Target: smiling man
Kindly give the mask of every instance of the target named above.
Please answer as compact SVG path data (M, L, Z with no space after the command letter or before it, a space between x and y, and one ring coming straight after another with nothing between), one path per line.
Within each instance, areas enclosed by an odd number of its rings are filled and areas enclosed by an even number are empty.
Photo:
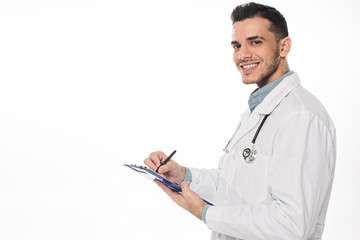
M289 53L291 45L291 41L288 35L286 21L279 14L279 19L274 24L259 14L249 18L253 13L250 11L245 12L245 8L238 7L234 12L232 16L233 24L233 39L231 43L234 49L233 59L238 69L241 73L243 82L246 84L256 83L260 88L280 77L289 71L289 67L285 56Z
M256 84L257 88L251 95L248 102L249 106L248 110L242 114L240 122L234 134L226 146L217 169L205 169L185 168L172 160L159 168L159 173L176 183L181 184L182 194L175 193L161 183L156 182L176 203L203 221L212 232L212 239L226 239L303 240L320 240L323 233L325 220L334 174L336 149L335 128L326 110L316 98L301 86L298 74L290 70L287 60L287 56L291 48L291 41L289 37L285 18L275 8L255 3L248 3L236 7L232 13L233 31L231 44L234 50L233 60L242 77L244 84ZM154 171L168 157L162 152L154 152L145 160L145 164ZM215 206L207 204L202 198L215 202Z

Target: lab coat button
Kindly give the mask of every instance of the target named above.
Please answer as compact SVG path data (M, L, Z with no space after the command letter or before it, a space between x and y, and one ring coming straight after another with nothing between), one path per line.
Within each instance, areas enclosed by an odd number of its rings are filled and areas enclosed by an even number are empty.
M217 239L221 239L221 234L219 232L217 235Z

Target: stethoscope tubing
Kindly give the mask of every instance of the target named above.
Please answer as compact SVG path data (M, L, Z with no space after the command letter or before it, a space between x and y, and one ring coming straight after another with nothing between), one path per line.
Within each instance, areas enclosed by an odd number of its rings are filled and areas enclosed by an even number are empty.
M260 131L266 120L270 114L269 114L265 115L265 116L259 126L253 138L251 143L254 144L255 144L255 142Z
M266 114L262 120L251 142L252 144L251 148L245 148L243 151L243 156L245 161L249 163L256 159L256 150L254 147L254 145L258 136L258 135L264 124L270 114ZM232 137L228 142L225 148L224 149L225 152L229 152L228 151L227 149L230 143L233 139L240 126L240 124Z

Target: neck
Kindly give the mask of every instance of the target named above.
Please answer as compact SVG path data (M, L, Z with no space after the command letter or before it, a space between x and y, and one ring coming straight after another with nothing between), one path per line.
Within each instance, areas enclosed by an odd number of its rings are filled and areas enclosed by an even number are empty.
M280 77L286 73L290 71L290 68L288 63L286 59L284 58L280 58L279 64L277 69L269 78L265 79L257 84L258 88L260 88L272 82Z

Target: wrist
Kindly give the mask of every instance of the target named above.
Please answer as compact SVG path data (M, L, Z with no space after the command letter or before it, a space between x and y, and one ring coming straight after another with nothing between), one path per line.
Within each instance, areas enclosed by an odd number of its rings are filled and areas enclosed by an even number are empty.
M207 204L203 201L199 207L198 210L197 216L199 219L204 221L203 219L204 213L203 215L203 211L205 207L205 206L209 205Z
M182 174L183 178L182 176L182 181L184 181L186 177L186 173L187 171L185 167L183 165L182 168L183 176Z
M180 172L181 170L180 177L181 175L180 180L178 184L182 184L180 183L186 180L187 171L185 167L181 166L180 167Z

